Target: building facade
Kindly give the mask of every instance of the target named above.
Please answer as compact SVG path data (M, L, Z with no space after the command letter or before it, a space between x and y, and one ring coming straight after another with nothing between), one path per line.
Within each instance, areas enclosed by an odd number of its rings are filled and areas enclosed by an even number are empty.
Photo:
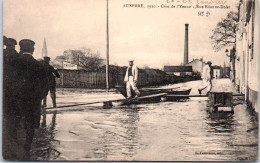
M203 63L203 59L193 59L192 61L185 65L186 66L192 66L193 73L194 72L196 72L201 74L203 70L203 68L206 64L207 65L204 61Z
M221 69L219 68L213 68L213 78L217 79L222 78L222 76Z
M258 112L259 103L258 100L258 78L259 76L258 71L259 67L258 56L258 14L258 0L240 0L238 12L238 19L239 17L238 27L236 31L236 46L235 67L236 65L235 72L235 83L240 91L241 93L245 94L245 100Z

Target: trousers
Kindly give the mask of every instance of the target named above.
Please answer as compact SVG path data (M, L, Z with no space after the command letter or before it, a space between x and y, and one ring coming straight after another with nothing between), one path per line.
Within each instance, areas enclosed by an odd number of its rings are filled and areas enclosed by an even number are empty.
M200 88L201 91L207 88L207 92L209 92L212 88L212 81L207 79L203 79L203 84Z
M127 83L126 83L127 97L130 98L132 97L131 88L133 89L136 95L140 95L140 93L137 87L136 88L136 84L133 79L133 76L129 76Z
M48 91L50 91L50 95L53 103L53 107L56 107L56 90L55 85L53 86L54 85L50 86L50 90ZM47 100L47 95L43 100L43 105L46 106Z

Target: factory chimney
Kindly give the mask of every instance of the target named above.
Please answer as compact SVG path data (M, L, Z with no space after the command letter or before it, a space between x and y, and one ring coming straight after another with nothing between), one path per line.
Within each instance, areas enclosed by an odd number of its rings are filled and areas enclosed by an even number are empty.
M183 63L184 65L188 63L188 30L189 24L185 24L185 36L184 51L184 62Z

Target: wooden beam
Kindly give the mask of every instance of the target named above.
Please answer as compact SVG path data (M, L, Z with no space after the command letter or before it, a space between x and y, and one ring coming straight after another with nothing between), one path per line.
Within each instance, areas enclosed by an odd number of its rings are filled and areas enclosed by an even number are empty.
M105 103L120 102L128 101L129 102L137 100L147 99L157 97L188 97L186 98L191 97L208 97L208 95L197 95L199 94L191 95L177 95L164 93L161 93L157 94L145 96L140 97L136 98L124 99L126 98L111 100L103 101L99 101L84 103L68 105L53 107L48 107L44 109L54 109L70 107L79 106L95 104L101 103ZM245 96L242 94L233 94L233 96Z
M193 95L179 95L175 94L177 95L172 94L168 94L164 96L167 97L208 97L208 95L204 94L206 95L201 95L197 94ZM233 96L245 96L242 94L233 94Z
M167 94L167 95L164 96L167 97L208 97L208 95L176 95L172 94L171 96L171 94Z
M77 106L88 105L102 103L120 102L127 101L139 100L143 99L147 99L156 97L160 97L168 94L166 93L159 93L161 94L156 94L152 95L144 96L136 98L132 98L128 99L125 98L121 99L117 99L113 100L101 101L92 102L84 103L76 104L68 105L53 107L48 107L44 109L52 109L61 108L72 107Z

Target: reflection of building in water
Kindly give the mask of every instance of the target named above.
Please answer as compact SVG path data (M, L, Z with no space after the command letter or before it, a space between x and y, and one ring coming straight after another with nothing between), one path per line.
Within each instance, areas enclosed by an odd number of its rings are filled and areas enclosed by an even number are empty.
M234 130L235 121L232 113L220 112L209 112L208 119L209 119L207 123L210 127L208 131L208 132L213 133L230 133L234 131L235 129Z
M258 108L259 104L258 99L258 68L259 70L258 61L258 14L259 16L258 9L258 0L240 0L238 11L238 16L239 20L238 25L236 32L236 45L235 64L236 69L235 74L236 74L236 78L235 82L241 92L245 94L245 99L251 104L254 109L258 112Z

